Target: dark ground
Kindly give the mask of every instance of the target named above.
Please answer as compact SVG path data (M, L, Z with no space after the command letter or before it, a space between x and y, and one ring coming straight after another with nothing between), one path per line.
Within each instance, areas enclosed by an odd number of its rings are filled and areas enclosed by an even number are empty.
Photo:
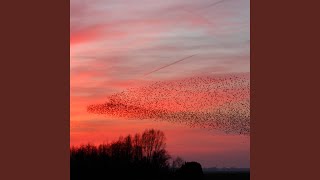
M118 141L106 144L101 144L97 146L89 144L70 148L70 179L73 180L129 180L207 180L250 180L250 169L238 168L202 168L201 164L193 161L189 162L174 160L170 162L171 157L165 148L165 137L163 132L159 130L149 129L141 134L129 135L125 137L120 137Z
M250 172L208 172L204 173L204 180L249 180L250 178Z

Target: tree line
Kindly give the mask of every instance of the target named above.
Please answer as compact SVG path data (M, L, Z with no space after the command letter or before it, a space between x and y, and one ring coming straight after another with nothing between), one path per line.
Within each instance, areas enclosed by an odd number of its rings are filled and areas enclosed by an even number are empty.
M147 129L142 134L138 133L124 137L121 136L118 140L111 143L96 146L89 144L70 148L71 180L77 180L88 179L92 180L99 179L158 179L178 178L177 176L187 173L181 173L186 166L186 163L180 158L172 159L166 149L166 142L165 144L166 137L162 131L153 129ZM199 164L198 171L202 172L201 165Z

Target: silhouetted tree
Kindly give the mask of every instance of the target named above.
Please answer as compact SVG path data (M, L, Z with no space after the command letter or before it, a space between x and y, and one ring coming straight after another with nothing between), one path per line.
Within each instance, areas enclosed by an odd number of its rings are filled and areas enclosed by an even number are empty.
M89 144L78 147L70 147L71 173L71 179L74 180L91 179L89 180L110 178L113 177L119 179L135 178L140 179L157 179L165 177L169 174L169 161L170 157L168 153L165 149L165 136L163 132L158 130L151 129L149 130L145 130L142 135L136 134L133 136L129 135L125 137L121 137L116 141L109 144L103 144L96 146Z
M175 158L172 162L172 167L171 168L175 171L177 169L181 168L181 167L185 162L182 158L178 156L178 157Z
M199 180L204 178L204 177L201 164L197 162L185 162L176 172L177 177L180 179L186 179Z
M164 150L165 146L165 137L163 132L159 130L156 130L152 129L150 130L145 130L145 131L142 135L141 141L143 150L143 152L145 155L148 161L150 162L153 159L151 159L154 153L158 153L163 150Z
M142 134L128 135L124 137L120 136L118 140L108 144L101 144L97 146L90 144L70 148L71 180L88 180L115 179L119 180L124 179L154 180L159 179L191 179L198 180L203 178L202 168L200 164L196 162L185 162L179 157L173 160L171 167L169 161L171 158L166 149L165 136L162 131L151 129L147 129Z

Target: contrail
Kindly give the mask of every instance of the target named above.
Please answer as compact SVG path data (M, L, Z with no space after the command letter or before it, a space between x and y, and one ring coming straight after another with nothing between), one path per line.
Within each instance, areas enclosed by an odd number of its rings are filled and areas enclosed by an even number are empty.
M189 56L174 62L169 64L156 69L143 75L144 77L149 75L160 70L175 64L185 60L194 56L198 54L194 54L190 56Z
M213 23L201 15L200 15L195 12L201 12L199 11L204 10L206 9L217 5L227 0L219 0L221 1L217 1L208 5L204 7L193 10L187 10L183 8L181 9L184 10L186 12L187 12L195 16L197 16L201 18L207 22L208 24L212 24Z
M215 6L227 0L221 0L210 4L205 7L199 9L197 10L201 10L209 8L213 6Z
M188 13L189 13L194 16L196 16L202 18L207 24L211 24L213 23L206 18L196 13L194 12L196 11L192 11L184 9L183 10Z

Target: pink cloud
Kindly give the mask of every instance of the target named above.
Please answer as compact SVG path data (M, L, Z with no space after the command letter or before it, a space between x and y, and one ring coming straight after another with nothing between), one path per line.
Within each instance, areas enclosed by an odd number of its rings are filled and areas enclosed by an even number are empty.
M208 165L213 164L210 160L220 160L215 155L225 158L229 156L245 158L241 161L248 162L248 156L249 142L242 146L236 141L242 141L243 137L224 136L216 132L212 133L197 128L191 129L183 125L166 122L158 122L141 120L137 121L114 117L111 119L86 112L88 104L104 104L110 95L119 93L130 88L146 87L155 81L175 81L189 77L208 76L219 73L224 74L242 72L250 72L249 60L250 54L248 42L250 38L249 27L249 0L226 1L213 8L208 6L214 2L206 0L197 1L189 0L174 0L170 1L144 0L135 1L113 0L104 1L98 0L71 0L70 37L70 50L71 82L70 86L71 94L71 144L85 143L89 141L98 143L107 139L111 140L130 133L140 132L149 127L154 127L165 131L168 136L168 147L173 154L181 154L191 160L200 160ZM199 104L193 102L199 99L208 97L208 93L195 91L191 97L183 95L191 100L187 102L181 97L177 100L185 101L187 106L195 110L203 108L203 100L199 100ZM195 59L191 59L160 70L146 77L141 77L146 73L187 56L198 53ZM184 109L172 99L161 103L164 107L178 111ZM227 96L219 91L220 96L219 101L215 106L223 106ZM143 108L157 109L153 101ZM229 93L236 94L243 91L234 87ZM241 98L233 98L233 104L241 103ZM197 151L202 152L203 156L195 157ZM171 90L167 90L172 98L175 93ZM208 133L219 138L207 137ZM136 97L147 96L147 94L140 94ZM222 148L214 147L217 142ZM229 157L229 165L234 162ZM238 152L243 153L242 155L233 155ZM189 149L184 153L180 149ZM233 152L229 149L237 149Z

